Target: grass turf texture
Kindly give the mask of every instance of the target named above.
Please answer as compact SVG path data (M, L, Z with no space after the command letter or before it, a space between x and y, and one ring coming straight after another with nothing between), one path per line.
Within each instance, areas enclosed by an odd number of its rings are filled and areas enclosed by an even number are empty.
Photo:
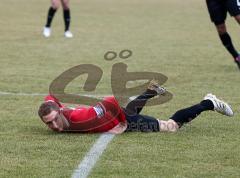
M71 1L72 23L71 29L74 34L74 38L69 40L63 37L63 23L61 10L58 11L53 21L51 38L47 39L42 37L41 32L49 5L49 1L20 0L3 0L0 6L0 63L0 91L8 92L39 93L47 93L48 87L52 80L62 72L73 66L88 63L97 65L102 68L104 74L95 94L111 94L110 81L111 66L117 62L125 62L128 66L129 71L150 71L161 72L169 78L165 85L174 95L173 99L165 104L144 109L143 113L166 119L178 109L196 103L208 92L213 92L231 103L236 114L234 118L229 119L215 113L204 113L190 125L184 127L176 134L162 133L131 133L120 135L114 138L89 177L240 177L239 116L239 71L229 55L221 44L213 26L210 22L204 1L188 0L183 1L171 0L145 0L121 1L113 0ZM99 135L63 134L56 134L47 130L37 117L36 111L42 100L42 96L6 96L0 95L0 158L0 177L70 177L79 162ZM108 49L119 52L123 49L129 49L133 50L133 56L125 61L119 58L112 61L104 61L103 56ZM239 27L230 17L227 22L228 28L236 46L240 47L238 40ZM78 93L82 90L78 87L82 82L80 77L68 86L68 91Z

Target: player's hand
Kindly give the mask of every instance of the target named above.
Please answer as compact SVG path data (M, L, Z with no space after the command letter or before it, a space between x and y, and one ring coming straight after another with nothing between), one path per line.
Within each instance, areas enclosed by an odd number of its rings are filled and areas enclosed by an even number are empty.
M120 123L110 130L109 129L108 133L115 134L120 134L124 132L126 130L127 126L127 122L120 122Z

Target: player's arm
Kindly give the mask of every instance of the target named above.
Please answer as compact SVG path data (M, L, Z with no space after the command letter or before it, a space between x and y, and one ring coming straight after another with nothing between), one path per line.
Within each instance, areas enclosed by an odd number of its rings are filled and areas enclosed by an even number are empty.
M116 114L116 109L110 108L104 103L101 102L91 107L84 107L73 109L71 113L71 120L75 122L89 121L91 120L105 118L103 117L107 114L105 113L110 113L114 118L114 114Z
M127 122L125 121L126 122L121 122L113 128L112 129L107 132L109 133L116 134L120 134L124 132L127 128Z
M71 121L76 122L85 122L93 120L98 118L98 114L96 112L93 107L88 107L90 108L84 107L80 108L77 108L72 110L70 117Z
M121 112L121 108L118 103L116 99L113 97L108 97L106 98L100 102L95 106L94 107L98 113L98 109L100 114L104 114L108 113L113 117L117 117L120 112ZM122 121L126 121L124 120L119 120L120 122Z
M83 107L74 109L71 114L71 120L76 121L89 121L94 119L98 119L105 118L103 117L107 114L112 116L112 118L116 117L119 113L120 112L120 108L118 104L114 103L115 102L113 98L107 98L102 101L98 103L94 106L88 107Z

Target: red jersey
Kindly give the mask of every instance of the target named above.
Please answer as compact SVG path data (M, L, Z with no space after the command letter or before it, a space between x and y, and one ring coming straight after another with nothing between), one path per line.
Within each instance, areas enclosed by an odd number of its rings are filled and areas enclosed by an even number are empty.
M75 108L66 107L59 102L56 98L50 95L49 95L45 97L45 101L52 101L56 102L59 106L68 123L67 122L68 127L63 129L65 130L64 131L87 132L93 132L91 133L100 132L106 132L116 126L121 122L125 122L126 118L124 112L120 106L119 105L117 101L113 96L104 98L103 101L109 105L111 105L112 111L113 112L106 111L103 115L99 115L97 111L95 106L86 107L84 106L75 107Z

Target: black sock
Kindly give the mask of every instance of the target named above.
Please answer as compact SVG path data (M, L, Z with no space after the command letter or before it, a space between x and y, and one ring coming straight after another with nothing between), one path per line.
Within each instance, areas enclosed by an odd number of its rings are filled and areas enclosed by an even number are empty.
M50 27L51 25L52 20L57 9L55 9L51 7L50 6L48 13L46 27Z
M140 113L142 109L145 105L148 99L150 99L157 95L157 92L156 91L147 89L144 93L140 95L132 101L127 105L125 110L128 115L132 115Z
M228 33L224 33L224 34L219 35L220 39L221 39L222 43L229 52L233 57L235 60L236 56L237 58L239 54L238 53L235 49L232 43L232 41L230 35Z
M204 100L200 102L200 103L190 107L177 111L170 119L174 120L179 126L180 127L185 123L187 123L196 118L201 112L209 110L213 110L214 109L214 105L213 105L212 101L208 100Z
M65 25L65 31L68 31L69 29L71 16L70 18L70 10L68 9L66 10L64 10L63 13Z

